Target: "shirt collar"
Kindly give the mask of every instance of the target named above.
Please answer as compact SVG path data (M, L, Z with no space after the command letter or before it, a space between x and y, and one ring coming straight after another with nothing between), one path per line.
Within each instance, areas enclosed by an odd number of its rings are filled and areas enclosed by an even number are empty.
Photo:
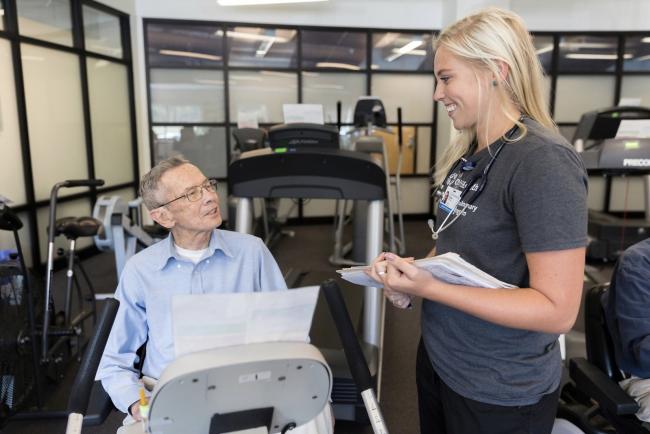
M228 245L220 230L214 229L211 235L208 247L209 257L213 256L217 250L221 251L227 256L233 258L232 249ZM160 260L156 265L157 270L162 270L172 258L176 260L182 259L174 246L173 236L170 232L166 239L160 242L164 243L163 248L164 254L160 256Z

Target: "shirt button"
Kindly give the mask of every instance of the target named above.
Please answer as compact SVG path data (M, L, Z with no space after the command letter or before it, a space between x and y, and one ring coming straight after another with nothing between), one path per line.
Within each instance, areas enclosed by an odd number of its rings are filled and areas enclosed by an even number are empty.
M181 266L180 264L179 264L177 264L177 268L179 268L180 270Z
M210 262L209 258L208 260L206 260L207 263L211 263Z

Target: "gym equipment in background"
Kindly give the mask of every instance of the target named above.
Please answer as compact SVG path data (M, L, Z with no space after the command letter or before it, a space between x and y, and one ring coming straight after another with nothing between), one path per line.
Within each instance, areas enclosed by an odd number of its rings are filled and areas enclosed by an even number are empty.
M126 203L118 196L100 196L93 207L93 217L102 222L103 230L94 236L95 245L101 251L114 251L118 282L122 271L128 259L142 249L151 245L158 239L164 238L167 234L166 230L159 226L144 226L142 218L142 198L139 197Z
M60 364L64 358L60 356L60 351L66 343L70 345L70 350L79 356L81 352L84 324L85 320L91 317L96 320L95 292L91 282L82 266L76 258L75 246L77 238L95 236L102 228L101 222L91 217L68 217L57 219L57 202L59 190L64 188L83 187L97 187L103 185L105 181L98 179L70 180L57 183L52 188L50 196L48 235L48 248L41 348L41 364L46 365L53 364ZM63 235L69 240L68 263L66 274L66 289L64 294L63 317L56 326L51 327L50 316L57 313L54 306L53 292L54 240L57 235ZM79 269L87 284L89 292L88 296L83 295L81 287L75 273L75 265ZM73 284L77 294L77 307L79 311L73 314L72 297ZM72 338L76 338L76 346L72 348ZM56 338L54 344L50 345L50 338Z
M38 339L36 329L35 312L39 305L37 296L34 291L33 283L26 266L18 231L23 227L21 220L8 205L0 200L0 230L12 232L16 249L15 254L8 254L0 260L0 430L8 418L29 404L31 397L35 395L35 404L40 408L43 402L41 377L39 371Z
M383 169L368 154L339 149L325 140L338 140L336 127L318 126L330 133L317 136L324 141L322 148L316 146L270 149L242 154L240 158L229 165L229 177L232 195L238 199L236 226L238 232L250 233L253 219L251 202L255 197L304 199L308 198L325 199L345 199L367 202L367 212L362 224L364 231L364 241L354 240L364 248L364 261L369 262L380 253L383 245L384 203L387 194L386 177ZM384 304L381 290L369 287L350 296L362 298L363 310L362 331L364 346L376 382L379 378L384 314ZM338 420L355 420L362 415L356 411L362 404L340 348L332 349L321 349L335 376L332 396L334 412ZM287 136L293 130L295 137L305 137L303 124L288 124L282 128L286 141L292 142Z
M385 203L386 209L385 213L387 236L386 248L401 255L405 253L405 242L403 216L401 209L401 169L403 158L403 144L401 108L398 108L398 160L395 175L390 175L388 153L385 141L377 132L395 134L388 127L383 103L379 99L372 97L360 97L356 104L354 115L354 129L347 133L353 137L352 150L371 155L384 170L387 195ZM363 224L365 210L363 204L355 203L350 213L347 201L337 201L336 205L334 250L329 260L333 265L360 265L365 263L362 236L363 230L358 227ZM354 240L361 239L361 243L356 244L352 242L344 243L343 238L344 227L351 221L354 226ZM397 216L399 236L395 233L395 220ZM393 185L395 189L395 198L392 197Z
M288 217L296 207L297 203L295 200L286 213L282 216L279 211L281 203L281 199L273 198L258 198L260 208L261 218L255 219L255 223L251 233L257 234L263 239L265 244L270 248L284 236L295 237L295 231L285 229ZM234 151L232 157L232 161L238 159L242 152L246 152L259 150L269 146L266 130L255 128L236 128L232 133L235 140ZM228 216L229 224L234 229L235 216L237 205L237 199L230 196L228 203ZM255 205L255 199L252 204L253 210L253 215L256 216ZM272 127L268 134L276 134L275 130ZM261 223L261 233L258 229Z
M602 261L615 261L620 253L628 247L650 236L650 138L635 137L633 133L621 135L619 131L622 122L627 123L626 128L633 127L635 121L650 122L650 109L641 107L612 107L583 114L578 125L572 141L582 157L589 175L602 175L605 179L605 198L603 211L589 210L588 230L590 238L587 254L587 258ZM613 177L628 177L630 176L644 176L644 186L645 214L644 218L629 218L626 210L622 214L611 212L610 205Z

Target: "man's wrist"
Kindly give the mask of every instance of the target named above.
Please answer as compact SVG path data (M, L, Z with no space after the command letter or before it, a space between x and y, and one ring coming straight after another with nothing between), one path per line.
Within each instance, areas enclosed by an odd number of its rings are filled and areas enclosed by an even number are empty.
M139 399L130 404L127 410L129 415L132 416L133 416L133 414L132 410L135 404L139 403Z

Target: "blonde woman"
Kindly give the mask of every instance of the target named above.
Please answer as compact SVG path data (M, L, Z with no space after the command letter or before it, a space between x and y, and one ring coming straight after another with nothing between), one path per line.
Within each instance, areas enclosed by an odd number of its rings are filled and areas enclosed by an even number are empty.
M405 295L422 297L422 335L416 364L421 433L475 434L482 433L550 433L557 407L561 369L558 335L571 329L579 310L587 239L586 173L579 157L561 135L550 117L543 94L543 74L532 41L520 17L509 11L491 8L466 17L448 27L437 37L434 70L436 78L435 101L444 105L455 129L459 132L436 169L435 178L438 194L448 199L436 209L436 223L432 229L436 253L456 252L469 262L501 280L519 286L515 289L481 288L447 284L392 253L383 253L374 261L370 275L385 286L385 293L392 301Z

